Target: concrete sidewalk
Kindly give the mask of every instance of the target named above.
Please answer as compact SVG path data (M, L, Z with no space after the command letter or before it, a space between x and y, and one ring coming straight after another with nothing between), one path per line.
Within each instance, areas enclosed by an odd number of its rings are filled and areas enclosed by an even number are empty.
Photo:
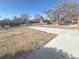
M42 48L40 49L35 53L34 53L27 58L25 59L79 59L79 30L73 30L59 29L52 28L38 27L29 27L36 30L46 31L44 32L46 32L58 34L58 36L47 44Z
M44 31L50 33L60 34L61 33L66 30L68 29L61 29L51 28L41 27L35 26L31 26L33 27L29 27L36 30Z

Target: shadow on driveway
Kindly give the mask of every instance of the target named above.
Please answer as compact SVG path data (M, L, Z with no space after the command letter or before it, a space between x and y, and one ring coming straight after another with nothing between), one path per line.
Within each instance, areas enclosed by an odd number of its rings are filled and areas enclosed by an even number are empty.
M73 56L72 55L67 53L68 52L63 52L65 51L61 50L54 48L44 48L46 47L40 49L40 50L33 54L28 57L27 59L79 59L79 58L77 58Z
M59 50L55 48L43 48L39 49L36 53L33 53L31 52L34 52L32 50L26 51L21 51L17 52L13 55L11 54L7 54L1 57L0 58L1 59L79 59L79 58L73 57L72 55L68 55L68 53L66 52L61 51L63 50ZM30 55L29 57L29 53L33 54Z

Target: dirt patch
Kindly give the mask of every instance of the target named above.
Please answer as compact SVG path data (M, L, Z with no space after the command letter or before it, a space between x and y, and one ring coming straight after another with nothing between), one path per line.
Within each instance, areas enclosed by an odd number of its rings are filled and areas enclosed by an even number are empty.
M28 56L30 54L43 46L53 38L54 38L57 36L54 34L44 32L31 29L27 28L28 29L24 28L26 29L18 29L10 31L2 32L0 32L0 59L18 59L22 56Z

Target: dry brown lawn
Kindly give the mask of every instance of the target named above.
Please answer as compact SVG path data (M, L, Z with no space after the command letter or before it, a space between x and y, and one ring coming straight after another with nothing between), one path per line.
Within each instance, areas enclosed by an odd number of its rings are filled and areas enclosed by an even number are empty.
M28 29L18 29L9 31L1 32L0 33L0 59L18 59L22 57L23 56L27 56L35 51L43 46L53 38L57 36L54 34L44 32L31 29L27 28Z

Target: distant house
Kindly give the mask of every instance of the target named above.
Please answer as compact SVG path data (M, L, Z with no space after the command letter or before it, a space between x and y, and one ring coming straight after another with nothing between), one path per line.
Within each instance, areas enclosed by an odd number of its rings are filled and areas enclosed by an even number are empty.
M72 22L72 24L77 24L78 23L78 19L73 19Z
M39 22L41 24L45 23L44 22L43 19L40 19Z
M59 21L60 24L64 25L65 23L65 25L76 24L78 23L78 18L69 19L67 18L61 18Z
M36 22L40 24L43 24L44 22L45 21L41 18L42 19L37 19Z
M78 22L77 23L79 27L79 17L78 19Z

